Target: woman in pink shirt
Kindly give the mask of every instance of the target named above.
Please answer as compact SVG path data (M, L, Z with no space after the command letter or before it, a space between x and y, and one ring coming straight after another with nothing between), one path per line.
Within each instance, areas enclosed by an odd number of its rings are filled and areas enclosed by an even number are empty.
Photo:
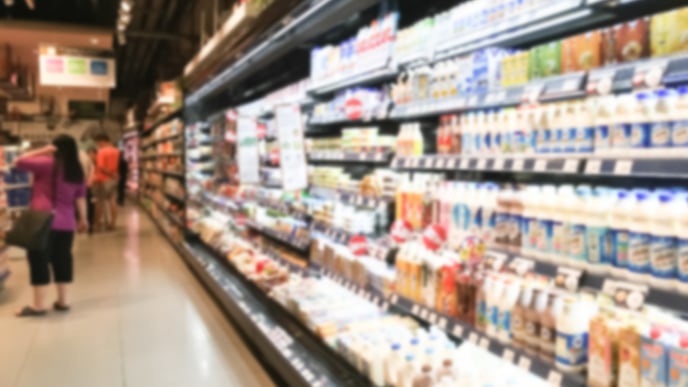
M75 229L82 232L87 229L85 200L86 192L85 176L79 158L76 141L69 135L60 135L55 138L52 145L25 154L18 158L15 165L17 169L31 172L34 178L31 208L35 210L52 211L54 216L50 238L50 246L46 252L28 251L28 258L33 295L33 305L26 306L16 314L20 317L36 317L45 315L48 311L45 303L46 293L52 277L57 286L57 299L53 305L56 311L67 312L69 308L67 297L67 286L73 281L73 261L72 250ZM78 213L78 225L75 217L75 206Z

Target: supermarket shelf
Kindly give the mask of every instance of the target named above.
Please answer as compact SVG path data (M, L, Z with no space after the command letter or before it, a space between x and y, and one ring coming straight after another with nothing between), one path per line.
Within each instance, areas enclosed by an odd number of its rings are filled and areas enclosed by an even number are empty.
M271 200L259 198L256 202L259 206L287 214L292 217L299 220L306 222L308 221L310 217L307 211L295 208L288 202L281 200Z
M165 196L174 200L180 203L185 203L186 199L187 198L165 191L164 192Z
M175 156L179 157L183 155L183 151L178 151L176 152L172 152L163 154L145 155L138 158L141 160L147 160L165 157L175 157Z
M389 163L394 154L392 151L380 152L353 152L331 151L313 151L308 154L309 161L316 162L337 162L360 163L370 163L385 164Z
M554 365L543 361L536 357L527 354L520 350L489 337L483 332L462 321L449 316L444 315L404 297L395 294L387 295L369 286L362 286L315 264L311 263L312 267L323 275L360 296L365 298L386 310L390 309L403 314L411 316L427 324L435 326L453 337L462 341L467 341L527 371L537 375L557 385L567 387L579 387L587 385L583 375L562 373L556 369Z
M449 155L437 155L417 157L397 157L392 162L392 168L400 170L470 171L496 172L511 173L535 173L581 175L588 177L629 177L653 179L688 179L688 159L685 155L685 150L676 148L632 151L632 149L619 153L619 156L611 155L581 154L558 154L523 156L484 157L480 158Z
M307 126L325 126L348 125L356 125L373 123L387 120L390 118L389 113L389 106L382 106L372 112L365 112L361 118L355 119L348 118L345 114L339 114L329 117L311 117L307 122ZM314 131L310 130L305 133L307 135L312 133Z
M498 249L488 249L487 255L500 255L505 257L505 266L516 259L532 261L533 265L532 271L538 274L550 277L556 276L562 268L567 268L580 271L581 277L578 283L579 287L596 292L602 292L605 286L608 281L615 281L628 283L632 283L636 286L645 286L647 290L646 298L644 299L645 303L657 306L677 312L683 315L688 315L688 294L677 291L670 283L663 287L645 283L634 280L630 280L622 275L608 271L590 270L592 269L581 263L572 261L558 262L552 262L532 257L526 254L515 254L502 251Z
M370 382L330 348L298 320L254 284L249 281L230 264L221 254L202 243L189 241L185 246L182 256L200 281L214 297L230 319L243 332L242 336L261 360L277 373L282 380L276 384L293 386L344 387L370 386Z
M151 147L160 143L173 140L182 137L182 133L176 133L178 134L171 135L158 139L151 141L146 144L143 144L141 148L144 149Z
M148 170L151 172L156 172L160 173L164 175L171 176L183 179L184 178L184 174L182 172L178 172L161 170Z
M310 244L310 238L297 238L286 232L281 232L261 225L252 220L247 220L246 226L284 244L289 246L302 253L306 253L308 251Z
M143 133L144 135L150 133L154 130L159 126L172 120L173 119L182 117L182 115L184 107L182 106L174 110L164 117L156 121L152 124L150 128L146 129Z
M392 80L397 77L398 71L396 68L391 67L387 67L366 71L356 75L347 74L336 79L323 81L318 84L315 84L308 89L309 93L316 95L321 95L330 93L353 86L361 86L381 83Z
M339 229L330 225L325 222L317 220L314 220L311 224L311 231L314 232L319 233L337 243L342 244L347 244L349 240L353 235L347 231Z
M168 241L177 252L181 253L182 248L180 244L172 238L153 215L148 208L144 204L140 204L141 207L150 218L153 223L154 223L159 231ZM153 202L153 205L158 205ZM183 227L183 224L180 226Z
M371 197L349 192L342 192L344 191L338 193L338 201L339 201L345 204L374 209L389 206L394 202L394 198L375 197Z
M397 157L392 163L393 168L401 170L427 170L450 171L474 171L528 173L548 173L577 174L582 170L585 154L554 154L550 156L523 156L485 157L481 158L473 157L465 157L450 155L437 155L417 157Z

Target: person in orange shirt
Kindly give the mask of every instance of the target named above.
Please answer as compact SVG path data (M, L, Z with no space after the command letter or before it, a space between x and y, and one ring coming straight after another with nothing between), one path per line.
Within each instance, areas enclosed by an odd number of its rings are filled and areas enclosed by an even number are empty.
M96 158L96 167L93 188L95 197L97 201L95 211L95 221L97 225L102 225L107 205L110 212L110 222L107 229L114 230L117 220L117 186L119 178L119 164L120 152L117 148L113 146L107 134L102 133L95 136L95 140L98 146L98 152Z

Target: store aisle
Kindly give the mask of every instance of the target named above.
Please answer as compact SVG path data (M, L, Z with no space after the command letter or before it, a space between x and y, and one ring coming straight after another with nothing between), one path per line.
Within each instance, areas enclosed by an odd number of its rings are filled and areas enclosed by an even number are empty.
M34 387L57 386L82 387L107 387L270 386L270 380L217 307L145 214L132 207L127 209L121 221L127 227L113 233L79 237L75 251L76 267L73 295L73 311L66 315L51 314L43 320L27 320L14 318L13 312L27 302L29 294L26 264L23 260L12 261L13 274L4 291L0 292L0 387Z

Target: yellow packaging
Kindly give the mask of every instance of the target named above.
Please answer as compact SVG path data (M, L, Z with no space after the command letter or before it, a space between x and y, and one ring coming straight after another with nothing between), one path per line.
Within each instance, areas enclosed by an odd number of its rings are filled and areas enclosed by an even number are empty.
M588 385L594 387L611 387L616 385L618 360L618 326L614 324L612 320L613 317L603 313L592 319L590 323L589 346L588 377Z
M619 348L618 385L623 386L641 386L641 356L640 349L641 337L636 327L632 325L628 325L619 330Z
M667 55L679 52L688 51L688 7L683 8L655 15L651 18L650 34L651 56L660 56Z

